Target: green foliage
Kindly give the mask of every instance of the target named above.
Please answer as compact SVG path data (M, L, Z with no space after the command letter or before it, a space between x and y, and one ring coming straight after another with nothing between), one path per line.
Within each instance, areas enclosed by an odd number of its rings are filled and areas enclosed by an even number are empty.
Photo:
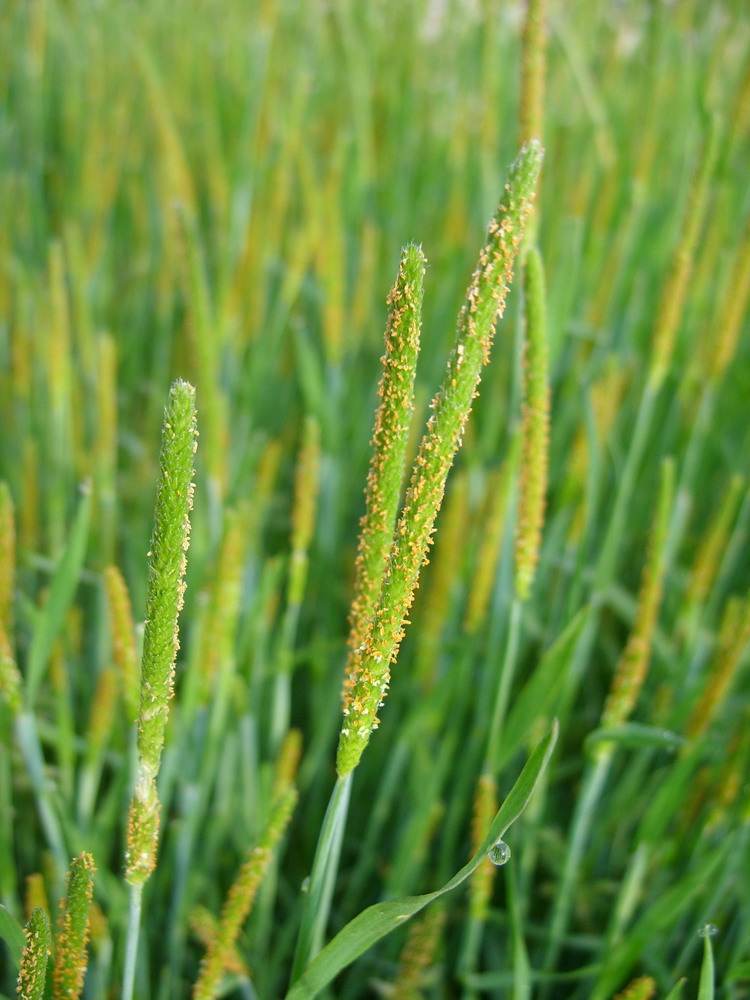
M146 1000L185 1000L195 989L206 954L214 994L270 1000L335 975L320 995L355 1000L395 988L423 999L608 1000L625 990L741 1000L750 976L749 692L748 301L750 294L750 26L744 0L379 2L39 0L5 5L0 20L0 612L0 995L14 994L27 920L41 898L61 899L69 858L91 855L97 869L87 945L79 937L70 977L86 965L85 1000L128 993ZM506 195L503 174L523 143L544 144L544 173L519 258L543 263L551 413L544 521L533 540L533 582L515 594L514 540L523 512L523 340L540 300L515 281L487 367L484 335L465 341L474 312L463 312L456 351L453 327L488 219ZM431 504L409 497L396 551L420 535L410 563L422 582L410 608L379 729L349 779L336 780L335 758L352 621L368 629L412 468ZM511 836L512 858L501 868L478 868L466 885L442 896L424 955L409 964L409 929L373 918L452 880L488 834L492 815L556 716L558 747ZM398 434L378 536L363 532L368 596L357 604L357 540L364 515L384 323L399 389L381 437ZM128 802L135 785L150 877L131 897L123 872ZM178 464L160 468L159 434L170 385L179 379L195 385L200 448L193 456L192 395L182 382L168 421L186 431ZM276 772L301 733L299 771L280 800ZM171 554L168 568L156 533L147 562L157 485ZM196 481L189 564L181 580L188 483ZM158 710L138 720L141 645L146 692L159 690ZM494 320L498 286L473 295L483 324ZM432 412L427 406L450 356L448 378ZM176 650L175 610L187 582ZM48 970L40 997L56 988Z

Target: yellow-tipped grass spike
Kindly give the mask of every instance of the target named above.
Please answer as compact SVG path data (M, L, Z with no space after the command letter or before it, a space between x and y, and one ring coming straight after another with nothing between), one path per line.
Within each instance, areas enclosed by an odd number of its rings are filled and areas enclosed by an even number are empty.
M25 929L27 941L22 954L17 985L17 993L19 1000L43 1000L45 987L47 964L51 946L51 933L49 916L43 908L36 907L33 911Z
M666 458L662 466L662 477L656 515L653 523L647 558L643 570L634 624L626 646L618 662L608 696L601 716L601 725L606 728L619 726L626 722L632 713L645 680L650 658L652 641L660 608L665 570L665 552L670 516L672 512L674 493L674 461ZM601 744L600 753L609 753L608 744Z
M158 830L158 803L155 780L159 769L170 702L173 693L175 661L178 647L178 616L183 604L186 564L193 493L193 464L196 447L195 389L186 382L178 381L172 387L165 415L160 462L160 478L156 502L154 528L151 542L145 628L141 673L141 693L138 720L138 769L128 825L127 865L126 878L132 884L142 884L154 868Z
M54 977L54 1000L73 1000L81 995L87 964L87 944L89 932L89 913L93 890L93 876L96 869L91 854L84 853L72 862L68 875L66 896L62 902L57 936Z
M372 454L366 489L366 510L363 518L355 570L354 598L350 615L350 661L347 666L344 695L346 703L351 685L354 652L361 644L378 597L392 539L404 477L405 459L414 404L414 381L419 350L425 257L419 247L410 245L403 250L396 282L388 295L388 317L385 334L385 353L382 359L382 376L378 392L381 400L376 414L372 442Z
M519 600L526 601L530 595L540 548L547 490L548 464L550 395L548 381L548 352L546 334L546 309L543 266L539 251L532 246L525 255L526 331L524 346L523 395L519 513L516 541L515 591Z
M497 318L502 314L512 277L515 258L521 245L542 160L542 148L535 140L522 150L510 171L504 199L489 226L487 243L482 250L459 319L455 347L449 359L443 383L432 404L433 411L419 449L401 516L397 525L379 598L361 643L355 650L350 675L352 683L338 745L337 772L341 778L350 773L356 766L374 728L378 725L377 711L388 689L391 663L396 659L421 569L429 547L449 470L461 441L477 390L483 365L488 361Z

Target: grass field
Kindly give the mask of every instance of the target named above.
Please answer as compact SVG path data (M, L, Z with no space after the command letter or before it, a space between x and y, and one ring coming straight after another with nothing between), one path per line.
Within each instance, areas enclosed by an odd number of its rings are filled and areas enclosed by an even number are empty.
M437 998L739 1000L750 995L750 581L749 571L750 13L744 0L369 0L123 0L30 0L0 9L0 997L100 1000ZM171 664L185 550L188 562L174 678ZM388 345L382 414L374 428L385 331ZM488 367L489 326L509 284ZM524 230L524 204L533 187L537 196Z

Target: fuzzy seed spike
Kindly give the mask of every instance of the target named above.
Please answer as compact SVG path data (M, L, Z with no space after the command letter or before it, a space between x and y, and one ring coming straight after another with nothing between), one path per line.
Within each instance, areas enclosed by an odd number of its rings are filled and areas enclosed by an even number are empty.
M420 445L402 513L396 530L380 595L361 645L355 649L347 678L351 695L346 706L337 755L337 772L342 779L355 768L374 728L378 725L377 711L388 689L391 663L396 659L422 565L426 558L450 467L460 444L481 376L482 368L488 361L497 318L502 314L513 273L513 265L523 237L542 160L541 146L534 141L522 150L511 168L503 202L490 224L487 242L481 252L459 319L455 348L450 355L443 383L432 404L432 413Z
M22 954L16 991L20 1000L43 1000L45 985L47 964L51 946L51 933L50 920L47 912L39 907L35 907L25 928L26 942Z
M710 355L707 361L711 380L715 383L719 382L735 356L750 297L750 216L747 221L741 245L736 257L725 295L720 307L716 324L716 340L711 345Z
M16 716L21 712L23 704L22 678L16 662L10 640L2 623L0 623L0 696L6 703L12 715Z
M210 939L207 953L202 963L199 978L193 990L193 1000L213 1000L218 994L218 989L223 972L235 953L236 940L253 904L258 891L280 841L291 817L297 798L296 788L289 786L276 798L268 824L256 846L252 848L228 894L215 935Z
M288 589L288 603L293 606L301 604L307 578L308 552L314 531L319 488L321 456L320 451L320 431L318 422L310 415L305 422L302 445L300 451L296 473L294 502L292 512L292 531L291 560Z
M129 594L124 578L116 566L108 566L104 572L104 583L109 611L113 658L119 673L123 700L128 721L132 724L137 720L140 696L140 666L137 652L133 619Z
M516 559L515 588L518 599L524 601L529 598L540 550L547 488L548 468L550 394L548 380L548 358L544 272L540 252L532 246L525 255L525 283L527 320L524 347L523 398L521 434L522 443L520 481L519 518L516 536Z
M497 810L497 790L494 778L488 774L482 774L478 779L474 802L472 822L472 854L476 853L483 842L487 831ZM473 920L486 921L496 868L486 857L477 870L469 883L470 903L470 915Z
M183 603L187 554L193 493L194 455L197 445L195 390L185 381L176 381L171 388L164 420L154 526L151 543L141 675L141 693L138 720L138 769L128 823L126 859L126 878L133 885L142 884L154 868L159 825L158 816L159 807L155 780L159 769L170 702L173 693L175 661L178 648L178 619Z
M661 603L664 576L666 569L665 554L670 516L672 512L674 492L674 461L666 458L663 463L658 502L642 577L633 629L618 663L601 718L601 727L616 727L627 721L634 708L646 677L651 653L652 642ZM605 756L610 750L610 744L603 741L598 752Z
M729 599L725 608L719 631L717 655L704 688L694 708L686 728L687 736L691 741L699 739L706 731L724 702L734 680L745 649L750 639L750 595L742 599L735 597Z
M54 1000L68 1000L79 997L82 991L87 962L87 944L89 932L89 913L93 890L93 879L95 868L92 856L84 852L72 862L67 879L67 893L61 904L56 947L56 958L54 974Z
M366 511L362 520L355 574L354 598L350 614L349 661L345 674L344 701L348 706L351 686L350 676L356 651L361 644L379 593L391 543L404 476L405 458L414 406L414 381L419 350L424 276L426 260L420 247L412 244L403 249L396 281L388 296L388 316L385 334L385 353L381 359L382 375L378 392L381 401L376 414L372 442L372 455L366 489Z
M8 484L4 481L0 481L0 626L5 630L9 640L13 633L13 601L15 585L15 552L16 540L14 507L12 498Z
M615 1000L650 1000L654 995L656 991L656 982L652 977L644 976L633 980L624 990L615 997Z
M178 381L172 387L165 415L160 462L160 477L156 500L154 528L151 541L145 627L144 631L139 719L138 749L142 770L154 776L159 767L170 700L173 694L175 661L178 648L178 617L183 605L185 586L184 580L190 527L189 515L193 499L194 454L196 449L195 389L186 382Z
M420 987L423 976L433 961L445 922L445 908L438 904L429 907L411 923L406 941L400 955L397 975L390 993L391 1000L421 1000L423 994Z
M651 361L648 382L653 391L659 390L670 367L680 323L688 295L690 279L693 269L696 248L706 216L712 178L718 149L718 137L716 123L714 122L697 166L685 208L680 236L672 259L671 268L661 296L655 323Z

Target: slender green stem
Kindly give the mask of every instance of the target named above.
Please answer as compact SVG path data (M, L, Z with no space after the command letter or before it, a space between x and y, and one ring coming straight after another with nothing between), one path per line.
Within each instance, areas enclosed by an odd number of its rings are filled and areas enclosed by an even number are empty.
M613 508L594 573L591 611L571 661L569 682L566 686L563 701L558 710L558 716L564 720L574 699L581 679L586 669L598 633L602 610L602 601L605 593L615 577L620 546L625 535L625 524L637 478L651 430L658 391L647 386L642 395L631 440L631 444L620 479Z
M629 514L631 501L653 422L657 392L650 387L645 388L639 407L628 453L618 486L614 506L612 510L597 566L595 577L595 590L603 590L611 583L616 573L618 555L622 540L625 536L625 522Z
M682 466L682 472L678 486L667 545L666 560L670 563L679 546L691 509L699 460L703 451L714 408L715 395L713 387L710 383L703 387L696 416L692 426Z
M122 991L121 1000L132 1000L134 991L135 974L140 926L142 898L142 884L130 884L128 921Z
M485 772L494 774L502 736L502 730L508 706L510 691L517 664L523 603L515 596L511 606L510 620L505 653L496 691L485 757Z
M617 944L621 940L625 927L631 918L640 895L650 856L650 849L647 842L642 841L632 855L627 869L620 883L620 889L612 913L612 917L608 931L607 939L610 946Z
M322 948L340 856L341 847L346 821L351 788L351 772L345 776L337 778L320 832L303 911L293 966L291 981L293 984Z
M559 955L562 941L567 928L575 889L578 879L580 866L586 846L590 829L594 821L597 807L611 764L612 754L601 755L593 765L588 767L583 779L581 792L576 804L562 876L555 898L544 968L548 972L553 970Z
M51 787L45 773L44 759L34 716L29 712L21 712L16 716L15 723L16 739L24 759L36 800L42 826L57 867L57 875L60 880L67 867L67 853L56 807L53 800Z

